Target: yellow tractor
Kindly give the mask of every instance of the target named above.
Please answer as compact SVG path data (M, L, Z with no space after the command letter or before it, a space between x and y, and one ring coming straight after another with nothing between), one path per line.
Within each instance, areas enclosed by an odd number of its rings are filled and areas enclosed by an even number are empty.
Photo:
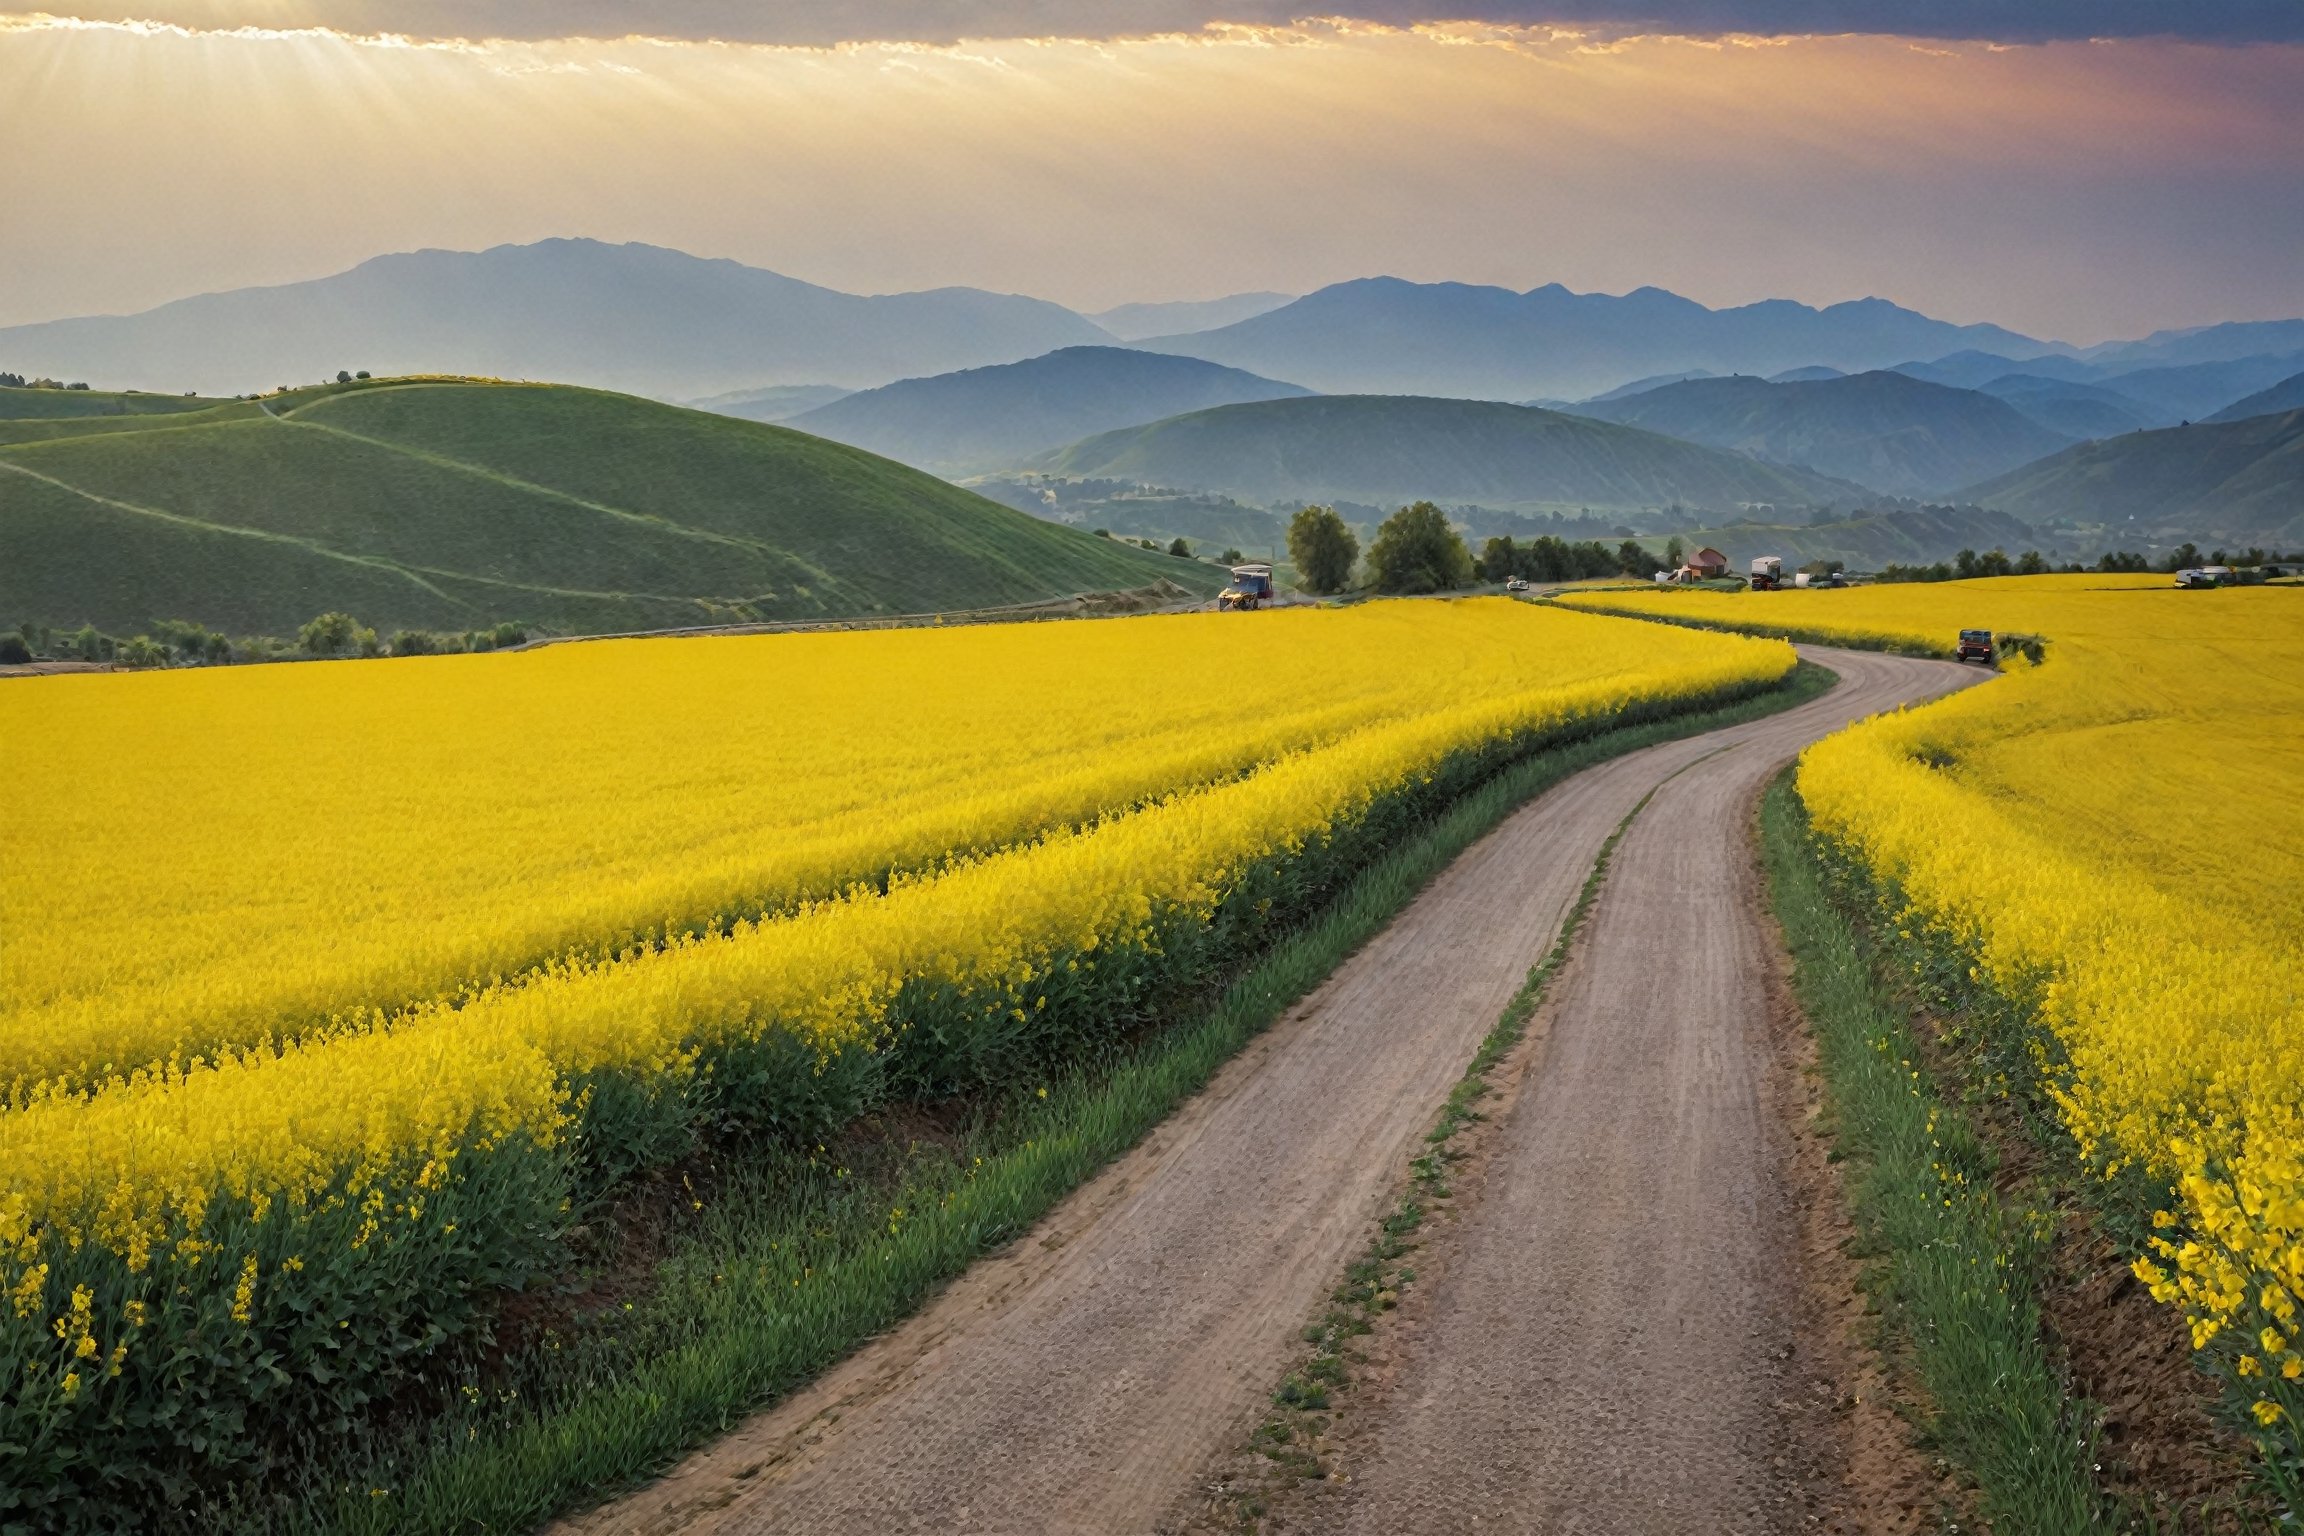
M1270 564L1246 564L1232 568L1233 584L1219 596L1219 608L1223 611L1252 611L1274 598L1272 571Z

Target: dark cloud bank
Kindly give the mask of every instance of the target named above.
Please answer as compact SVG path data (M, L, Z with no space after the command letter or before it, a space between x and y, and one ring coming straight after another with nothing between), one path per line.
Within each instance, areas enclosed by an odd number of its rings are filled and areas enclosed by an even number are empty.
M2168 37L2220 44L2304 41L2304 0L1803 0L1356 0L812 0L312 0L294 13L311 22L356 32L392 32L429 37L512 38L645 36L808 45L874 40L927 42L1047 35L1110 37L1200 27L1213 22L1280 23L1305 15L1340 15L1378 22L1464 21L1601 27L1612 31L1776 35L1853 32L2020 43L2092 38ZM103 0L96 4L17 5L0 0L0 10L43 10L103 20L147 19L199 26L280 25L283 8L224 0Z

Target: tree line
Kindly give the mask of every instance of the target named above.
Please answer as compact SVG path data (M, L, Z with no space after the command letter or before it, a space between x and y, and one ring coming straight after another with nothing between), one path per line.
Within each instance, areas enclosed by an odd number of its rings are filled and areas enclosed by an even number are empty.
M1681 540L1673 539L1661 559L1632 538L1613 547L1599 540L1573 542L1545 534L1521 545L1508 536L1490 537L1475 556L1439 506L1427 499L1399 509L1380 524L1366 550L1364 563L1357 535L1332 506L1305 506L1288 523L1288 547L1302 588L1315 594L1332 595L1351 589L1358 569L1363 589L1385 595L1425 594L1514 578L1549 583L1617 575L1644 579L1679 562Z

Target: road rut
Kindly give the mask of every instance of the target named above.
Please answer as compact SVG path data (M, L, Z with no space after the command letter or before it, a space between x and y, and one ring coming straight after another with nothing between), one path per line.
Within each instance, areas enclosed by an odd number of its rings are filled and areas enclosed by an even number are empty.
M1752 788L1805 744L1857 718L1949 691L1966 675L1948 665L1870 653L1813 650L1843 681L1822 699L1765 719L1646 749L1584 771L1522 808L1450 866L1387 929L1222 1071L1210 1087L1006 1252L978 1264L913 1319L643 1491L564 1526L569 1533L1109 1533L1152 1530L1214 1459L1251 1429L1302 1328L1368 1234L1414 1143L1528 969L1549 947L1603 840L1649 791L1665 784L1624 842L1535 1085L1515 1112L1509 1215L1481 1226L1497 1243L1457 1271L1459 1324L1418 1362L1431 1373L1355 1494L1352 1529L1754 1530L1767 1472L1731 1442L1750 1417L1680 1419L1679 1403L1608 1390L1626 1371L1666 1392L1675 1376L1728 1384L1779 1321L1765 1314L1771 1234L1763 1140L1752 1133L1755 1036L1743 1012L1761 964L1744 930L1721 919L1749 871L1741 815ZM1705 1512L1687 1523L1537 1523L1531 1496L1558 1510L1590 1497ZM1463 1494L1425 1519L1415 1511L1443 1483Z

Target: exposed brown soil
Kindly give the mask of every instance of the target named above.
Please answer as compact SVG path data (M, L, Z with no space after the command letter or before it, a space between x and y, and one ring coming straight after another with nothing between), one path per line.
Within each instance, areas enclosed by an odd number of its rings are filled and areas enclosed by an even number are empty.
M1406 1410L1380 1439L1407 1503L1355 1505L1333 1529L1810 1530L1835 1497L1834 1398L1816 1392L1796 1337L1803 1325L1797 1188L1783 1177L1763 987L1769 956L1750 918L1754 880L1742 828L1755 787L1797 747L1865 714L1959 684L1952 667L1868 653L1830 653L1842 687L1783 715L1626 756L1575 777L1508 819L1175 1116L1006 1252L974 1267L915 1318L652 1487L567 1527L594 1532L1111 1532L1151 1530L1257 1422L1304 1324L1368 1237L1411 1151L1477 1043L1554 935L1602 840L1650 789L1671 780L1625 839L1585 957L1567 975L1547 1039L1528 1053L1515 1104L1457 1223L1467 1248L1409 1294L1431 1310L1408 1340L1393 1391ZM1424 1395L1411 1375L1437 1359L1469 1373L1460 1390ZM1491 1256L1470 1247L1478 1232L1515 1240Z

